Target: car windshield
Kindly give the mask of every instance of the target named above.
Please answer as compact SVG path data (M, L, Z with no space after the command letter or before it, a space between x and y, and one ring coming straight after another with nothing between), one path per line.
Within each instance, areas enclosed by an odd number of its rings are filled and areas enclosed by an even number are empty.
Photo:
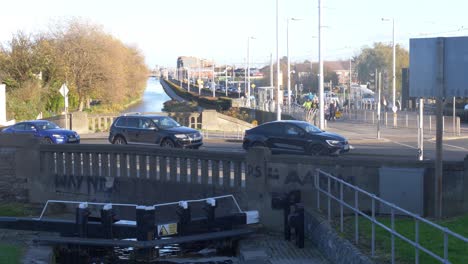
M315 126L305 122L301 122L296 124L303 129L308 133L319 133L323 131L319 129L319 128Z
M176 121L169 117L154 117L152 119L158 128L166 129L169 128L177 127L182 126L176 122Z
M44 123L40 123L36 124L36 127L40 130L46 130L55 129L59 129L60 127L54 123L50 122L42 122Z

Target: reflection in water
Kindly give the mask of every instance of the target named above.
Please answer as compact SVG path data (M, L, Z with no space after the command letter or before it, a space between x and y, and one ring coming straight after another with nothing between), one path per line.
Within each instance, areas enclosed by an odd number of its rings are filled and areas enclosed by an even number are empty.
M161 112L163 107L163 103L171 99L165 92L160 83L159 78L153 77L148 79L146 88L141 101L125 110L124 112Z

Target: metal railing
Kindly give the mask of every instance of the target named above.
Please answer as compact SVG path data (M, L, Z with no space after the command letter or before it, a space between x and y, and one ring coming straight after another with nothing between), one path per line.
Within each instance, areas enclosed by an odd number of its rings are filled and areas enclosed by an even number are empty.
M321 193L327 197L327 219L331 224L332 212L332 199L339 204L340 216L340 231L344 233L344 207L348 208L353 212L355 221L354 233L355 243L359 244L359 215L371 222L371 256L375 257L375 245L376 241L375 228L376 226L380 227L391 234L391 264L395 263L395 238L398 238L410 244L415 250L415 263L419 263L419 256L420 250L441 263L451 263L449 260L449 251L448 244L449 236L459 240L462 243L468 244L468 238L465 237L435 223L423 218L416 214L412 213L378 197L374 194L368 192L345 181L317 168L314 179L314 185L317 197L317 210L320 210L320 195ZM440 256L420 244L420 233L419 226L420 222L426 224L438 230L443 233L443 256ZM400 233L395 230L395 214L398 212L412 218L415 222L415 235L414 239L409 238ZM390 208L390 222L391 228L376 219L376 201ZM369 215L359 209L359 194L371 199L371 215ZM345 187L350 188L354 193L354 205L348 203L344 200L343 189ZM339 188L339 197L335 196L332 192L332 185ZM326 185L326 189L321 188L321 183Z
M378 124L377 110L359 109L346 109L343 112L345 118L352 121L373 124ZM400 111L397 115L396 127L401 128L418 128L419 120L418 112ZM457 136L461 135L462 126L460 117L456 117L455 120L450 116L443 116L443 132ZM425 130L435 131L436 121L436 116L425 114L423 118ZM381 111L381 125L387 127L393 126L393 112L385 111Z

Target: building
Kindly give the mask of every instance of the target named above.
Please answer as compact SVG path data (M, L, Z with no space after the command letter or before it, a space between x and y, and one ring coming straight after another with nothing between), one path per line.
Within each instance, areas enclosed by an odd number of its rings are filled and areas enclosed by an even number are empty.
M341 61L324 61L324 69L327 69L328 71L332 71L336 73L338 77L338 85L349 84L349 61L339 60ZM316 62L311 63L301 63L294 65L294 68L297 73L298 78L303 79L301 78L306 78L310 76L311 72L318 72L318 63Z
M177 79L188 79L189 75L191 79L212 80L214 75L213 68L214 62L209 60L195 57L191 56L180 56L177 60Z

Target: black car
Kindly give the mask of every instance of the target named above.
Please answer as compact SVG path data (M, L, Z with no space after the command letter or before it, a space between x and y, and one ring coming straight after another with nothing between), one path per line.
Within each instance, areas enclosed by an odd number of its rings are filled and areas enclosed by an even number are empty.
M126 115L118 117L113 123L110 129L109 142L113 144L154 144L159 146L168 147L188 148L197 149L203 144L203 139L200 132L191 128L182 126L168 116L150 115L139 115Z
M274 153L318 155L338 155L349 150L349 145L347 139L335 133L326 132L321 130L315 126L303 121L298 121L287 120L283 121L277 121L266 123L246 131L243 142L243 148L247 150L251 147L258 146L268 147Z

